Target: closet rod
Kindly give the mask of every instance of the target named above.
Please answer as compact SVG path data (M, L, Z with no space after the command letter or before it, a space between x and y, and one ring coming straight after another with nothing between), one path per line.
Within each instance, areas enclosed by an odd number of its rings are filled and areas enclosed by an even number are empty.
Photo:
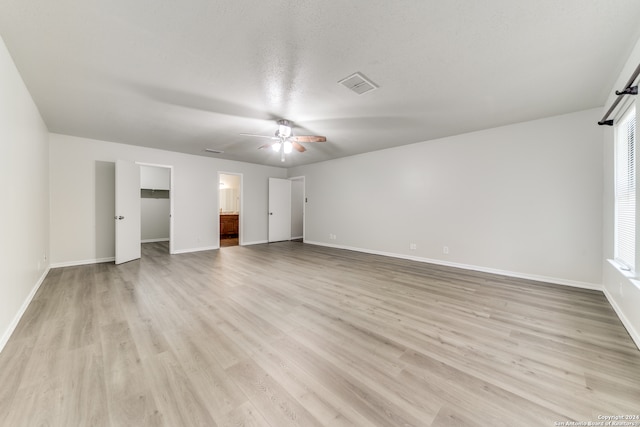
M613 112L620 102L625 95L638 95L638 86L632 86L636 79L640 73L640 63L635 70L631 77L628 81L625 87L622 91L616 91L615 93L617 97L602 119L602 120L598 122L598 125L602 125L613 126L613 119L608 119L609 115Z

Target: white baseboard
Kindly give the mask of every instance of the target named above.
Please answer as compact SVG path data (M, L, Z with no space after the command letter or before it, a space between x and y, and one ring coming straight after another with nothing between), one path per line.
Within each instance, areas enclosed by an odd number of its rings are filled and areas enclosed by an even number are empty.
M0 339L0 353L2 351L12 335L20 320L26 311L29 305L45 279L50 270L48 266L32 289L6 330Z
M172 254L181 254L204 251L213 250L219 249L219 246L207 246L209 247L204 247L194 248L184 249L174 250Z
M114 262L116 257L107 257L105 258L89 259L85 260L71 261L55 263L51 263L51 268L69 267L101 263L108 262ZM219 249L219 246L207 246L209 247L204 247L184 249L175 250L170 254L179 254L212 250Z
M433 264L463 269L494 274L505 276L568 286L585 289L603 291L602 285L591 283L530 274L490 268L480 266L457 263L440 260L393 253L366 249L313 241L305 240L304 243L341 249L351 250L353 251L372 254L404 259Z
M291 237L291 240L303 239L304 236L300 235L302 236L297 236Z
M87 259L89 260L70 261L66 262L52 263L50 267L53 268L69 267L101 263L110 262L114 262L116 257L105 257L107 258Z
M163 242L167 242L171 240L168 238L157 238L155 239L147 239L141 240L141 243L148 243Z
M640 351L640 333L628 319L613 297L604 287L603 292L609 303L612 307L621 321L634 342Z
M266 240L261 240L259 241L245 242L241 242L240 245L243 246L247 246L261 244L265 244L269 242Z

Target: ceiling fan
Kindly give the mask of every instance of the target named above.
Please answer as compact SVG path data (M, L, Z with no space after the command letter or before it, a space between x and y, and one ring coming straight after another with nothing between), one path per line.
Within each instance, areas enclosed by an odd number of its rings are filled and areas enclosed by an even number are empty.
M275 151L281 153L281 161L285 162L285 154L291 153L294 148L300 152L306 151L306 148L299 143L320 142L326 142L326 137L322 136L302 135L294 136L292 132L292 123L286 119L277 120L278 128L274 136L261 135L244 133L240 133L240 135L254 137L271 139L273 142L268 143L259 147L259 149L269 148L270 147Z

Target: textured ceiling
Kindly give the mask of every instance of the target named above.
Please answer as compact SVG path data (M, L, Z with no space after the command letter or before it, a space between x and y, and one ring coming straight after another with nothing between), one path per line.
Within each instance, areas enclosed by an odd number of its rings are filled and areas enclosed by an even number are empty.
M170 0L0 0L0 32L50 131L60 133L214 157L288 167L600 106L640 34L640 2L636 0L490 0L483 2L456 0L249 1ZM306 153L293 152L282 164L276 152L256 149L267 140L240 136L240 132L273 135L279 117L295 122L294 134L326 135L327 143L308 143ZM336 83L359 70L381 87L360 97ZM225 150L223 155L207 154L205 148Z

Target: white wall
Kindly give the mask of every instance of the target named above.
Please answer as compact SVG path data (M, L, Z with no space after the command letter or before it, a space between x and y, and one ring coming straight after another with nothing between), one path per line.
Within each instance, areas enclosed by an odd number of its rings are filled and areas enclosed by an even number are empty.
M170 168L164 167L148 166L142 165L140 168L140 176L141 188L145 189L162 190L170 190Z
M0 213L0 349L1 351L22 314L47 273L49 265L49 238L48 131L2 39L0 38L0 142L3 151L0 157L0 180L2 184L2 206Z
M170 237L170 200L165 198L141 198L141 242L148 242L169 241Z
M604 174L605 178L604 189L603 252L603 285L605 294L637 345L640 349L640 283L626 275L608 261L614 258L614 135L614 127L605 127L604 140ZM633 72L640 62L640 40L639 40L611 90L611 94L600 115L599 120L613 102L615 90L622 90ZM640 105L636 100L637 123L640 123ZM640 233L636 233L636 239L640 239ZM640 179L637 174L636 179Z
M600 109L594 109L349 157L291 169L288 176L306 176L306 194L305 241L423 260L591 288L601 288L602 201L603 183L602 146L603 130L594 124L599 119ZM416 244L416 250L409 250L411 242ZM450 250L448 254L442 253L445 246Z
M57 266L114 259L114 162L118 159L173 166L173 180L172 197L174 201L174 251L181 252L218 248L219 243L217 218L218 204L218 171L242 173L244 178L243 219L244 244L267 242L268 177L286 177L285 169L190 155L122 144L56 134L50 134L51 164L51 263Z

